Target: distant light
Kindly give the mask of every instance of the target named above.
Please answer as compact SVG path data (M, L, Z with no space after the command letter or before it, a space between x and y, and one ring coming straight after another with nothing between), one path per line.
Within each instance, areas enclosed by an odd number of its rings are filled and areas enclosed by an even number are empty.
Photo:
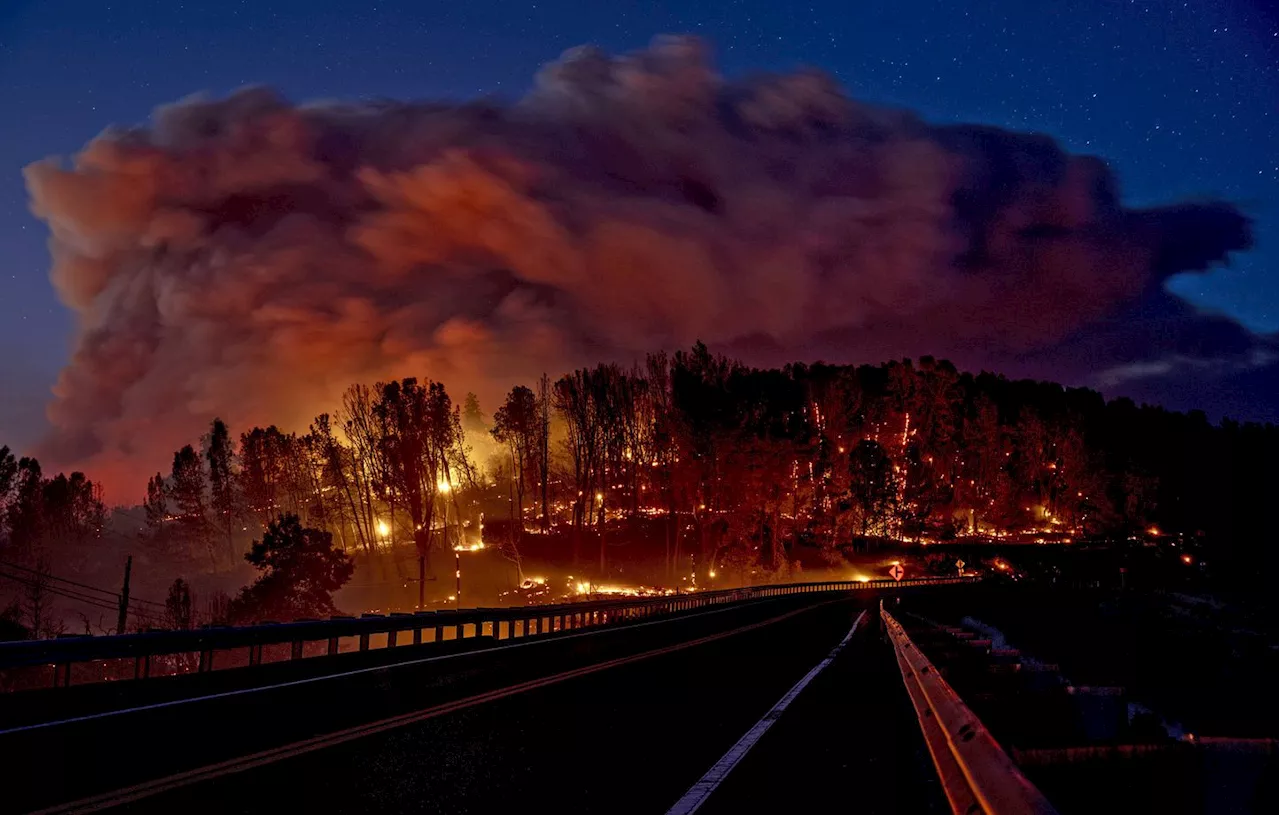
M446 479L441 479L437 485L438 491L444 495L452 491L452 484Z
M1148 534L1152 536L1159 536L1160 532L1157 526L1151 526L1147 531Z
M379 536L386 538L390 533L390 526L384 521L380 519L377 523L377 529Z
M710 570L708 573L709 578L714 578L717 576L717 572L714 570Z
M1184 554L1181 558L1182 562L1189 565L1193 563L1193 557L1189 554Z

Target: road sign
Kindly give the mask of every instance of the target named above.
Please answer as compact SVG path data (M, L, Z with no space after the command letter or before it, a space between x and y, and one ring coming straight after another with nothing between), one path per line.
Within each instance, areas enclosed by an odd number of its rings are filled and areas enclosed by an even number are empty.
M901 565L895 563L889 570L889 576L896 581L900 581L904 575L904 571Z
M965 565L965 563L962 559L957 559L956 564L955 564L958 569L963 569Z

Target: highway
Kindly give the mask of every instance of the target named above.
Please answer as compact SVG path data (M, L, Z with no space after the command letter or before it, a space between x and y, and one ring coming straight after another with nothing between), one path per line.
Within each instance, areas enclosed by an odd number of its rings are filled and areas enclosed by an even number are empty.
M804 811L856 805L858 812L946 812L946 808L889 648L879 634L874 594L849 598L784 597L618 628L574 632L540 640L494 643L484 650L422 658L408 664L116 712L51 725L0 732L0 747L10 768L4 811L95 811L122 806L132 812L474 812L687 813L690 790L750 732L762 733L739 760L698 795L698 813ZM791 694L785 711L774 707Z

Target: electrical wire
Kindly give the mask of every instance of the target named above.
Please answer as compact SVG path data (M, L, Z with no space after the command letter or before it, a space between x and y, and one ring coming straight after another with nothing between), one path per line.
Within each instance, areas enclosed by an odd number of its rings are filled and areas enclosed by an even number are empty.
M4 572L0 572L0 578L6 578L32 590L39 588L53 596L56 596L82 603L101 610L118 611L118 606L113 605L108 602L99 600L81 595L66 593L48 585L41 587L36 583Z
M34 575L40 575L49 580L67 584L78 588L96 592L103 594L110 598L118 598L120 593L64 578L7 561L0 560L0 568L14 569ZM151 600L130 595L130 605L136 602L163 608L164 604Z
M81 603L100 610L115 612L119 611L118 600L114 603L108 600L87 595L68 589L46 584L42 587L34 580L0 571L0 578L5 578L31 589L41 588L49 594ZM150 609L140 609L131 606L129 612L136 617L144 618L153 613Z

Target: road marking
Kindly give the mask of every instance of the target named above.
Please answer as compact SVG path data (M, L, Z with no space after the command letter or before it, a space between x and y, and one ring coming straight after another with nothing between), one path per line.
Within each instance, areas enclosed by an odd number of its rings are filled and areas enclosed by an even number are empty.
M161 778L37 811L31 815L52 815L56 813L94 812L129 803L174 789L236 773L348 742L557 683L646 659L683 650L768 626L840 600L832 599L730 630L640 653L574 669L550 676L524 682L424 709L353 727Z
M666 815L691 815L704 803L747 753L753 747L794 700L815 677L833 661L848 643L866 614L865 609L855 620L850 630L831 652L794 685L765 716L761 719L667 811Z
M410 660L293 680L267 685L262 685L90 714L58 720L21 726L0 731L0 737L23 732L172 707L298 686L419 665L450 660L474 655L557 642L608 633L612 633L714 615L774 601L784 597L758 599L717 608L616 627L606 625L575 633L541 637L537 635L527 641L506 641L502 645Z

